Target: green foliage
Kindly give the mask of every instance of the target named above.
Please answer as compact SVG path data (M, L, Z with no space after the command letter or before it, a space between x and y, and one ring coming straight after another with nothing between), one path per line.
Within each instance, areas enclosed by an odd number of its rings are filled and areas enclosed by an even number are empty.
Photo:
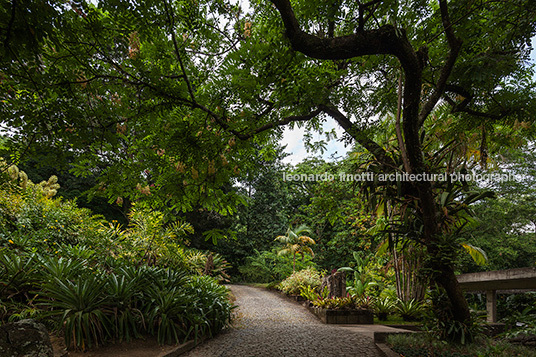
M32 317L42 320L54 329L63 332L67 346L79 350L85 350L112 341L129 341L149 333L156 335L160 343L178 343L188 339L214 335L230 322L231 303L227 300L227 290L212 277L199 275L208 273L222 280L226 275L227 263L218 254L202 253L186 248L181 240L192 228L186 223L164 222L164 215L157 211L138 209L132 211L132 225L124 231L118 224L105 222L99 217L91 216L87 210L77 208L75 203L54 198L29 184L27 188L0 190L0 196L14 201L2 217L11 220L11 225L2 220L0 256L0 318L2 322ZM55 235L47 226L49 217L58 218L56 223L65 229ZM206 270L209 255L213 266Z
M232 267L220 254L208 252L204 253L193 250L190 250L187 254L187 261L191 268L198 274L205 274L214 277L219 283L229 282L230 277L227 271L229 271Z
M338 269L341 271L353 273L353 279L347 279L347 292L353 296L361 297L371 293L373 288L380 286L379 282L381 279L379 275L372 272L376 271L379 272L380 270L375 257L371 255L365 257L363 252L353 252L354 262L354 267L343 267ZM377 266L372 267L373 265Z
M35 263L36 257L35 253L27 254L18 254L9 248L1 248L0 253L0 299L9 298L13 297L22 298L34 287L37 281L37 271Z
M288 255L279 255L275 249L272 251L263 251L261 252L255 251L254 255L247 258L245 264L239 267L239 270L244 280L250 282L259 282L263 283L280 282L292 274L292 257ZM316 267L315 263L311 261L311 257L305 254L305 258L296 260L296 270L303 270L309 267Z
M532 348L521 346L515 346L502 339L496 339L480 337L474 343L466 345L453 344L449 344L439 340L427 334L397 334L388 337L387 342L395 352L401 355L411 357L464 357L481 356L485 357L504 356L534 356L534 352Z
M284 280L279 284L278 288L285 293L291 295L300 295L300 289L306 286L313 288L319 287L321 283L321 275L316 269L312 268L308 268L303 270L297 271Z
M70 347L72 345L83 350L100 345L109 337L111 333L109 316L106 315L104 309L105 308L106 296L103 291L106 283L102 275L90 275L79 277L75 281L55 279L44 286L44 296L50 299L45 304L53 309L53 312L61 316L60 325L64 325L64 333L66 345Z
M401 316L405 321L417 321L422 319L424 311L424 307L422 302L413 299L406 301L398 299L395 304L395 309Z
M143 285L140 284L140 279L131 279L124 274L118 275L113 273L106 276L107 283L105 293L107 297L108 312L111 316L110 318L114 333L114 338L119 341L129 341L142 336L142 332L146 331L145 317L142 310Z
M469 321L455 321L452 317L452 308L444 290L438 287L430 291L430 297L432 304L431 308L425 316L424 325L426 329L437 339L451 343L456 343L464 345L474 342L477 337L482 335L483 329L478 318L474 315Z
M441 173L465 166L469 158L478 156L485 164L487 141L510 142L518 128L523 135L533 135L532 121L536 110L533 70L527 60L535 28L533 0L500 1L487 4L459 1L441 2L441 10L435 2L377 2L365 6L356 1L322 2L293 1L291 6L302 29L319 42L331 37L350 36L376 40L357 46L355 59L345 50L306 57L304 48L290 48L281 17L270 2L255 2L245 17L240 5L225 1L173 2L169 3L102 0L97 4L80 0L71 5L29 0L25 7L5 0L0 7L0 20L8 26L0 33L1 99L0 111L10 134L9 154L15 161L35 147L34 142L73 154L76 175L98 174L100 181L93 189L113 202L150 202L147 218L162 221L151 231L138 224L124 239L83 225L97 223L95 219L81 220L57 209L50 214L38 203L20 215L30 226L12 220L20 202L0 197L2 212L0 245L57 252L54 245L82 244L95 251L108 268L122 264L144 264L189 269L183 248L169 231L167 218L181 212L203 209L225 216L238 212L236 207L244 202L244 196L229 188L234 178L251 168L251 154L281 132L280 125L288 124L319 132L328 113L326 104L353 116L347 119L346 140L360 143L375 155L389 158L372 169ZM390 211L390 232L398 239L426 243L437 265L428 267L440 284L440 271L452 275L459 247L435 241L447 237L454 240L471 220L467 205L489 195L483 192L471 193L464 184L447 181L412 185L399 182L381 187L373 185L362 194L377 213ZM331 268L347 264L352 250L368 250L373 245L362 240L367 223L361 200L355 200L351 184L316 185L310 211L317 239L322 265ZM396 112L397 95L393 83L404 77L403 146L398 148L391 131L380 129L385 140L374 143L375 119ZM42 185L39 200L54 195L55 181ZM401 161L404 145L409 150L410 168ZM223 236L216 228L205 235L214 241ZM355 289L361 293L366 282L356 279ZM310 147L322 149L322 142L314 143L308 133ZM343 209L331 209L341 202L348 203ZM26 181L11 169L14 180ZM466 305L453 306L464 313Z
M507 338L513 338L523 336L532 336L536 334L536 315L534 306L527 306L521 311L516 311L511 313L510 315L500 321L506 324L506 333L503 335Z
M313 287L309 285L304 285L306 286L300 286L300 295L304 298L309 301L313 301L317 299L319 295L317 291L318 289L319 291L318 287Z
M396 307L395 303L392 298L388 297L385 297L381 298L377 298L374 300L373 307L374 311L377 316L379 320L383 320L383 321L387 320L388 316L394 312Z
M491 173L500 174L517 174L517 180L488 182L488 186L497 192L497 198L483 201L475 206L476 221L468 227L463 239L467 242L486 250L489 260L485 270L495 270L526 267L534 265L534 255L536 251L536 246L533 241L535 224L531 221L534 216L534 198L536 193L533 188L536 176L534 165L536 159L532 149L532 144L528 143L514 147L502 147L490 159L493 165ZM483 270L468 259L462 259L459 265L460 270L464 272L473 272Z
M308 246L316 243L314 240L308 236L303 234L310 234L310 229L305 225L301 225L294 229L291 227L288 228L286 234L283 236L277 236L275 240L285 245L279 250L278 254L282 255L291 254L293 258L293 272L296 271L296 255L300 254L303 260L306 254L308 254L314 258L314 254L312 248Z
M352 296L345 297L340 297L322 298L320 297L312 301L313 306L326 309L341 310L347 310L366 309L370 308L370 301L362 297Z

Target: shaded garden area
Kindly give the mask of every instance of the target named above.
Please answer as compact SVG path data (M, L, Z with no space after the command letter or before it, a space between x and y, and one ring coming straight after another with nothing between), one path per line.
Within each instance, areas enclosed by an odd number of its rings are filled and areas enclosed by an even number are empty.
M536 33L536 3L528 0L484 1L287 1L163 0L4 1L0 6L0 106L1 117L0 244L0 321L4 324L32 317L63 336L70 349L80 349L152 335L163 345L213 336L230 323L232 307L224 282L259 283L305 299L318 308L373 310L376 323L416 323L425 327L435 339L454 346L480 343L483 295L464 295L455 274L535 266L535 138L536 92L532 40ZM499 298L499 317L508 325L502 340L535 334L536 298L530 293ZM281 141L290 129L301 129L309 157L291 165ZM345 293L334 297L322 284L322 278L339 274L345 278ZM325 152L333 140L345 144L345 153Z

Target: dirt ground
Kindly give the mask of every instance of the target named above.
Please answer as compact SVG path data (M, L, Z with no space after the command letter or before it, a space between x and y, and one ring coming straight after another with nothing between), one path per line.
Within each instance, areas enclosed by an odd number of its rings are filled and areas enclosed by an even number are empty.
M177 346L159 346L156 340L156 338L149 336L144 339L135 340L130 342L125 342L101 347L84 352L66 351L65 344L63 338L51 334L51 340L54 350L54 357L159 357L171 352L177 348Z

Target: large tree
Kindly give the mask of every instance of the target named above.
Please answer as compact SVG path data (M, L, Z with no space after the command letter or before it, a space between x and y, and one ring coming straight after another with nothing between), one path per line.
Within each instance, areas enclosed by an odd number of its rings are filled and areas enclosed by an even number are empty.
M426 127L436 120L435 109L450 106L449 120L462 131L481 127L483 148L496 123L530 122L534 111L534 89L527 63L530 39L534 34L536 4L530 0L380 1L291 1L253 2L250 14L224 0L135 1L103 0L96 6L84 2L32 1L3 3L0 11L2 52L2 115L22 153L35 141L49 143L79 155L79 172L101 172L102 183L97 189L107 192L111 199L159 197L162 205L188 211L199 206L231 214L240 197L220 188L248 166L249 153L286 125L304 125L311 130L321 130L323 121L332 117L346 132L346 138L371 152L384 171L401 170L415 175L430 172L423 145ZM469 310L456 281L452 265L441 258L438 244L446 219L433 183L423 179L406 184L402 194L414 200L414 213L423 226L417 238L428 250L437 283L444 287L453 306L454 319L462 321L470 320ZM370 129L378 114L397 113L399 155L394 156L374 141Z

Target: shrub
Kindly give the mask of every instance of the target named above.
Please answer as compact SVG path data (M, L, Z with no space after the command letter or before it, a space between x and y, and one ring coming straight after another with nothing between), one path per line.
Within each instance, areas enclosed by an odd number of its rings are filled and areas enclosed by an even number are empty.
M471 344L476 338L482 334L483 330L479 323L477 316L472 316L470 321L461 322L454 320L452 313L452 309L445 291L437 287L430 292L430 296L432 303L432 307L425 315L424 326L432 335L438 339L452 343L465 344Z
M129 341L134 338L141 337L142 333L146 330L145 318L140 308L142 304L141 298L144 296L140 291L142 287L139 283L139 279L130 279L123 275L117 275L112 273L106 276L107 283L106 288L107 302L111 316L111 321L114 337L120 341L124 340Z
M406 301L398 299L395 306L396 310L405 321L417 321L422 319L422 315L424 311L424 307L423 307L422 303L414 299Z
M307 286L314 288L319 287L321 283L321 275L316 269L312 268L308 268L303 270L295 272L279 284L279 289L287 294L294 295L300 295L300 288Z
M218 282L222 283L229 282L230 277L227 272L227 270L231 269L231 265L219 254L210 252L206 252L206 253L198 251L192 249L186 254L188 262L189 268L199 275L208 275L214 277Z
M280 282L292 274L292 256L288 255L278 255L276 250L272 251L255 251L255 255L246 258L246 263L239 267L239 271L245 281L250 282L263 283ZM306 254L303 258L296 260L296 270L302 270L307 268L317 266L311 261L312 257Z
M27 182L27 186L8 190L0 184L0 322L11 321L28 317L38 318L52 327L63 332L68 346L80 350L98 346L110 340L128 341L147 333L155 333L160 343L177 343L189 338L198 338L203 335L212 336L229 323L232 307L227 298L227 290L212 277L195 275L204 274L208 253L199 253L202 260L189 262L190 251L179 245L181 236L192 230L189 224L164 222L163 214L141 208L132 212L133 225L126 230L114 223L103 222L101 218L91 215L90 211L77 208L75 203L52 198L57 185L53 179L36 186ZM219 255L213 255L213 265L208 273L221 280L226 279L227 262Z
M428 334L399 334L397 335L392 335L387 338L387 343L391 346L394 351L402 356L411 357L463 357L484 356L488 357L503 356L534 356L535 354L532 348L521 346L517 346L510 344L505 340L488 338L483 336L476 339L474 343L467 345L453 344L449 344L444 341L439 340Z
M378 298L375 300L373 305L374 311L378 318L383 321L387 320L389 314L393 313L395 309L395 304L393 300L389 297L386 297L382 298Z
M326 309L342 310L346 310L367 309L370 307L369 301L361 297L349 296L345 297L319 298L311 302L314 306Z
M56 278L51 282L46 284L44 288L44 294L48 299L45 304L52 308L52 313L61 316L60 326L63 326L64 330L65 343L68 347L73 346L77 349L85 350L87 347L100 346L111 334L111 326L109 317L105 313L106 301L104 290L106 282L101 275L90 275L83 277L79 277L76 281L72 282L68 280L63 281Z

